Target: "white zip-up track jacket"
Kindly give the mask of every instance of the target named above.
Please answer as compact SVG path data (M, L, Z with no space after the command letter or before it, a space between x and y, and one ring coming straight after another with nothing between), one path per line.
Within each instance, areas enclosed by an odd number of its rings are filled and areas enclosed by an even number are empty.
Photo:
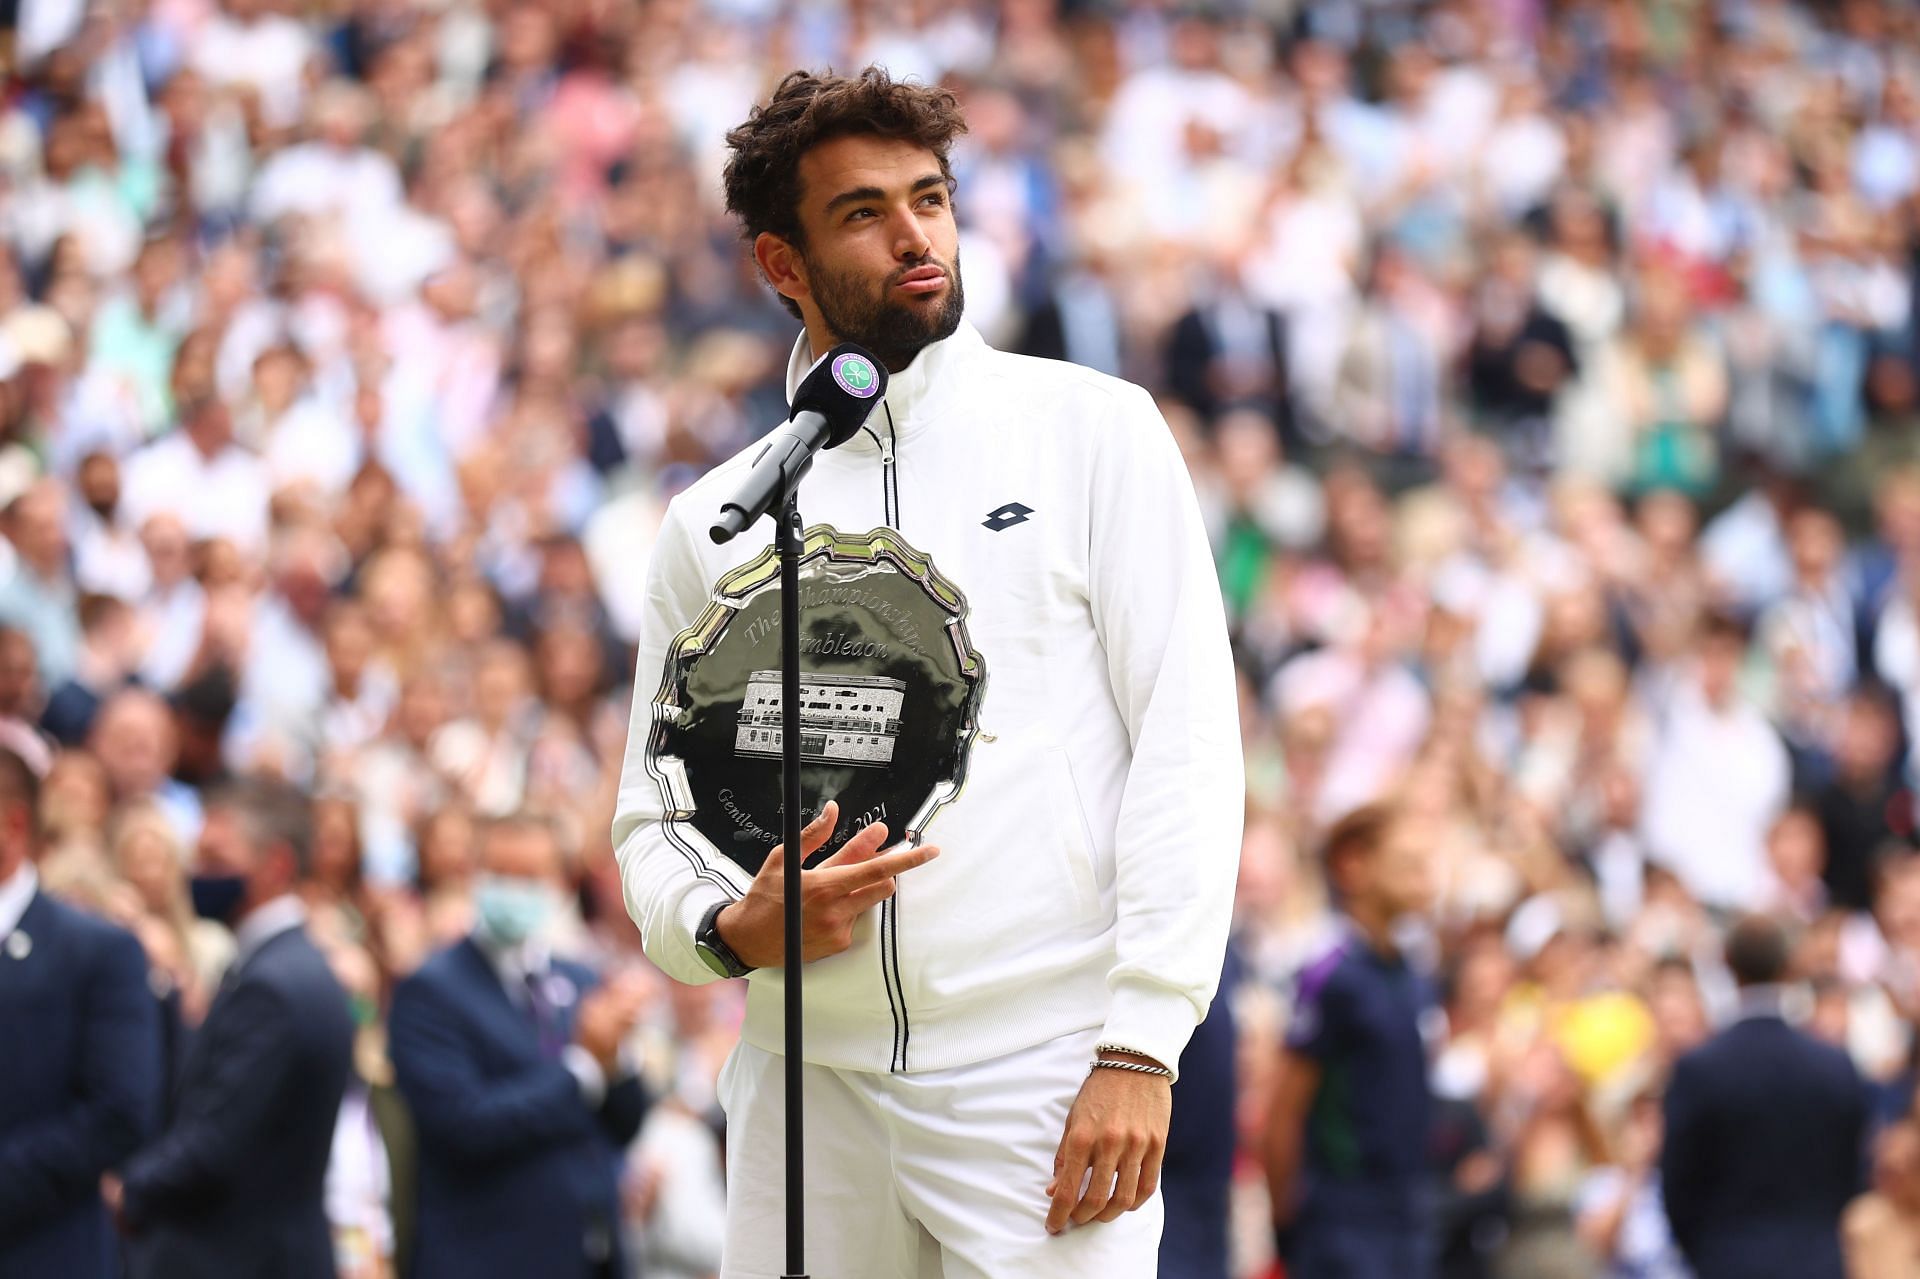
M799 494L804 523L854 535L890 528L966 596L965 630L987 671L962 786L922 833L943 855L899 877L895 896L861 918L849 951L806 965L804 1055L814 1063L869 1072L949 1069L1099 1026L1102 1038L1173 1065L1213 996L1229 924L1242 830L1244 784L1235 688L1219 588L1190 479L1165 421L1141 388L1073 365L997 352L966 324L897 373L859 436L818 457ZM685 830L685 813L654 753L669 649L708 610L721 577L768 550L771 520L721 547L705 531L759 445L707 474L669 504L649 568L632 718L613 832L627 904L652 961L684 983L714 980L692 943L708 907L744 893L752 875ZM745 1039L768 1052L783 1051L783 972L751 974ZM803 333L789 365L790 393L813 359Z

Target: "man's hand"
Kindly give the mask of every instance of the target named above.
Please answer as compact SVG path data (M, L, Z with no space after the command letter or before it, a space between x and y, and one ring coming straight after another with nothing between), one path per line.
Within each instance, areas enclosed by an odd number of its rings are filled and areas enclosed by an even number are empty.
M591 1054L609 1078L616 1073L619 1046L631 1032L648 998L649 992L645 982L630 974L617 978L588 992L582 999L575 1023L574 1041Z
M1091 1070L1073 1104L1054 1163L1055 1175L1047 1190L1052 1202L1045 1226L1050 1234L1060 1234L1069 1224L1082 1225L1092 1221L1110 1222L1149 1201L1157 1187L1171 1112L1171 1087L1168 1078L1105 1068Z
M1298 1176L1304 1147L1307 1116L1318 1093L1322 1072L1319 1061L1291 1049L1281 1049L1268 1103L1268 1124L1263 1151L1276 1231L1284 1233L1291 1225L1298 1206Z
M802 870L802 955L806 963L849 949L854 925L861 915L893 895L896 876L935 858L940 849L930 845L881 851L888 833L885 824L875 822L859 831L840 849L815 868ZM756 968L778 967L784 963L784 845L774 847L744 897L728 905L715 920L720 937L743 963ZM803 860L824 845L836 827L838 804L829 800L820 815L802 831Z
M126 1229L123 1213L124 1205L124 1186L119 1176L113 1172L102 1173L100 1184L101 1197L109 1217L116 1229L124 1233Z

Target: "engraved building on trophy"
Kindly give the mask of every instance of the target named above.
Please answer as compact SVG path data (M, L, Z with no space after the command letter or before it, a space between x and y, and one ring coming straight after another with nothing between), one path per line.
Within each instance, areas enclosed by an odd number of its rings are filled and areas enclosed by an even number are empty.
M891 762L898 734L906 685L900 680L874 676L802 674L800 689L801 756L804 761L879 768ZM737 721L736 756L777 756L781 753L783 704L780 672L774 669L751 672Z

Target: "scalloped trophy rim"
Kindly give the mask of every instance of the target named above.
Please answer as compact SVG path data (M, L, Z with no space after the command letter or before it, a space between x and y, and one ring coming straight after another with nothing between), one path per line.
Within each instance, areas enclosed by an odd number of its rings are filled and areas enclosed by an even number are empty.
M765 591L779 588L778 549L771 543L755 557L720 576L701 615L668 645L659 689L651 702L652 722L645 763L668 800L662 829L705 878L713 879L716 870L735 894L746 892L752 876L694 826L695 807L682 758L665 752L666 736L687 708L677 700L682 668L715 649L736 617ZM970 609L963 591L935 567L930 556L908 543L896 530L880 526L856 535L825 524L815 524L803 531L800 567L819 560L859 565L889 563L904 577L918 585L948 617L943 626L953 648L960 678L970 686L956 735L958 764L953 777L937 784L903 827L907 843L918 844L937 813L960 797L967 778L972 751L980 735L979 714L988 678L984 660L973 646L966 624Z

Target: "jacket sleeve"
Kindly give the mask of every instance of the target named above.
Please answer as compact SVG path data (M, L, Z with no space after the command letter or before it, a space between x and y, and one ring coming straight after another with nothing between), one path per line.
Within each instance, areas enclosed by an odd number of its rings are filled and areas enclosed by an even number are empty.
M538 1062L515 1076L486 1078L476 1069L449 995L430 981L416 976L397 987L389 1022L390 1050L397 1085L409 1107L422 1144L450 1152L466 1163L492 1164L563 1142L578 1140L593 1130L594 1114L583 1099L578 1079L559 1062Z
M723 887L719 872L697 868L691 857L669 841L662 825L667 798L649 760L654 702L661 687L667 650L677 636L697 620L711 593L677 501L668 508L648 569L629 730L612 833L628 912L639 929L647 957L672 978L687 984L702 984L718 979L694 951L693 939L703 913L714 904L739 895Z
M129 1161L123 1173L126 1220L136 1230L154 1216L169 1216L204 1203L249 1172L243 1157L283 1103L292 1076L297 1036L292 1011L278 993L262 981L242 981L201 1033L215 1037L199 1052L210 1064L210 1076L196 1080L181 1096L179 1113L158 1140Z
M644 1085L637 1076L630 1075L611 1082L604 1100L597 1114L597 1119L608 1139L623 1150L636 1137L653 1103Z
M1103 1040L1133 1049L1173 1067L1215 993L1228 932L1242 836L1244 780L1236 689L1219 586L1190 477L1165 422L1146 392L1129 386L1095 456L1092 474L1088 589L1093 624L1105 650L1112 691L1131 740L1132 754L1121 797L1116 836L1117 962L1109 977L1112 1000Z
M1163 377L1172 397L1197 412L1207 412L1214 404L1210 376L1214 353L1210 346L1205 324L1197 310L1189 310L1176 321L1167 339L1163 363Z
M1843 1080L1838 1100L1839 1130L1844 1135L1838 1165L1833 1171L1831 1183L1834 1188L1832 1203L1836 1211L1843 1211L1850 1201L1872 1189L1871 1169L1873 1116L1871 1084L1861 1076L1850 1060L1843 1060Z
M1704 1191L1709 1181L1712 1135L1706 1131L1706 1117L1702 1112L1698 1061L1684 1057L1677 1061L1663 1101L1664 1136L1660 1158L1661 1196L1672 1234L1683 1253L1691 1255L1695 1247Z
M633 1141L653 1104L653 1098L637 1072L631 1069L624 1069L604 1079L605 1086L595 1112L595 1118L606 1137L623 1150ZM601 984L599 974L586 966L567 963L562 967L574 980L583 995Z
M0 1254L7 1234L97 1194L101 1174L114 1167L150 1135L157 1116L161 1084L159 1007L149 988L146 956L134 937L117 930L103 935L82 999L81 1053L72 1103L0 1138Z

